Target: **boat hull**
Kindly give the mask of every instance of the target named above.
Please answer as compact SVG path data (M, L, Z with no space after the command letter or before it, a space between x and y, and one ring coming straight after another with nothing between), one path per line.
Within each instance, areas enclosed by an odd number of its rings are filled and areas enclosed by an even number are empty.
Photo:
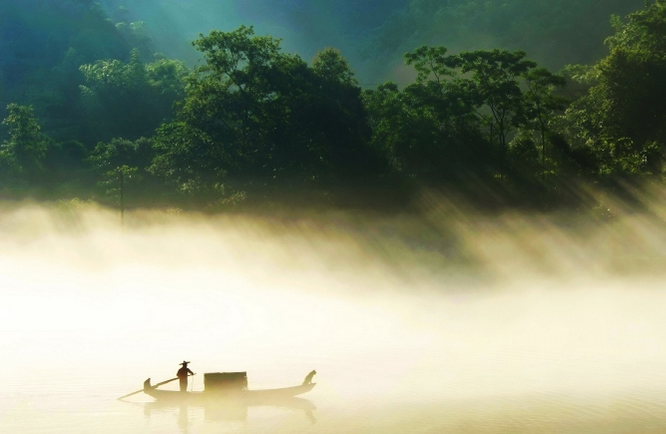
M278 401L282 399L292 398L310 391L315 387L316 383L309 383L290 387L273 389L243 390L234 390L191 392L160 390L150 385L150 378L144 384L144 393L160 401L165 401L192 404L199 404L232 402L250 405L258 405L264 402Z

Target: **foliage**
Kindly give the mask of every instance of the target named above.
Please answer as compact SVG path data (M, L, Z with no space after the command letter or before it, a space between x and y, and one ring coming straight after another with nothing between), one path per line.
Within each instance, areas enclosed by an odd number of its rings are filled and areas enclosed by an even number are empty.
M454 58L455 65L459 67L462 74L470 74L470 85L477 97L479 102L485 105L491 112L491 116L484 117L485 122L490 126L490 139L497 142L501 153L506 153L508 145L507 138L512 129L524 123L527 114L524 105L524 95L517 79L537 67L536 63L525 59L526 53L521 51L511 52L496 49L489 51L463 52Z
M545 139L549 118L553 112L562 108L560 100L553 95L553 88L564 85L564 79L551 73L525 58L525 53L495 50L467 52L449 56L446 48L423 46L405 55L406 63L413 66L417 73L416 80L401 92L396 85L387 84L365 92L365 100L371 115L375 146L383 149L395 168L410 176L427 180L458 179L475 174L477 176L506 172L509 161L509 140L514 130L540 131L542 139L541 153L545 153ZM524 147L529 143L524 133L515 146Z
M138 50L143 60L149 60L154 54L153 42L146 29L146 25L144 21L128 22L121 21L114 25L116 29L134 50Z
M117 26L109 19L98 3L91 0L3 0L0 4L0 78L0 104L13 103L32 106L46 134L57 141L78 141L91 149L96 142L118 134L98 129L100 122L87 116L88 107L82 106L80 86L85 82L79 67L85 64L93 64L101 59L129 61L133 43L146 57L151 50L151 42L143 30L141 23L129 23Z
M152 141L143 137L135 141L131 141L126 139L114 138L109 143L99 142L90 154L88 161L93 170L99 173L105 173L116 170L119 167L125 166L142 170L146 169L152 160L153 156Z
M41 128L37 122L32 107L22 106L15 104L7 105L8 115L1 123L8 127L9 140L4 141L2 145L3 160L10 162L10 171L25 176L36 176L44 170L43 162L46 156L47 148L47 140L41 132Z
M97 137L106 140L116 136L132 139L148 135L166 119L170 118L172 104L184 95L184 85L183 78L186 74L187 70L181 62L161 59L147 65L141 61L139 51L135 49L131 54L129 63L125 63L119 60L101 60L91 64L82 65L80 69L86 84L81 86L84 104L87 110L90 128L95 128Z
M102 197L117 202L123 197L135 206L138 202L149 203L157 201L156 193L161 190L147 169L155 156L152 139L142 138L133 141L114 137L111 141L98 143L87 159L87 163L97 176L98 184L101 189Z
M666 82L663 78L666 74L666 2L659 0L647 4L643 9L629 15L626 24L617 17L612 18L616 33L607 40L610 52L605 58L598 62L586 76L594 76L594 83L587 95L574 103L567 113L566 120L570 140L577 146L588 146L603 163L600 167L600 174L607 176L615 174L633 175L638 174L661 174L666 140Z
M622 10L620 2L515 2L510 4L464 0L411 0L404 14L393 15L385 28L396 30L380 51L390 54L394 47L410 47L419 39L429 44L411 50L404 56L413 80L409 83L386 83L363 90L350 64L337 48L319 50L309 63L297 55L283 52L280 39L255 35L254 28L243 26L231 32L215 31L193 42L203 61L191 73L182 62L154 54L155 34L116 0L103 1L117 10L112 21L95 2L84 0L8 0L0 3L0 97L9 108L1 129L0 172L4 192L45 191L54 194L90 194L115 206L157 204L167 200L214 209L243 201L271 202L285 193L330 202L339 201L346 190L361 203L371 203L369 191L385 191L394 198L416 186L464 188L481 183L484 190L505 198L518 191L526 199L551 197L567 183L583 177L594 182L662 174L666 135L666 0L651 1L625 19L611 18L615 33L607 39L608 54L594 65L570 65L560 76L538 65L523 52L503 49L520 43L531 52L540 45L519 35L549 34L554 42L579 25L571 20L589 20L591 28L600 9ZM602 43L600 38L585 40L580 34L606 35L600 26L570 35L583 47ZM363 15L377 6L375 0L352 8ZM294 11L309 9L311 4L282 2ZM444 37L454 42L455 52L436 44ZM468 48L456 44L473 32L476 37ZM332 1L321 7L334 14ZM494 50L484 36L493 35Z
M179 108L176 121L161 128L156 137L156 148L159 154L150 170L177 185L179 190L219 192L223 183L232 184L235 190L272 188L282 186L325 183L329 180L363 176L372 169L372 156L363 145L369 133L359 96L360 90L344 58L335 50L325 50L315 57L312 68L298 56L282 53L279 40L266 36L255 36L253 28L243 26L232 32L214 31L194 42L194 46L203 53L205 62L188 80L187 96Z
M526 89L524 94L525 130L529 130L537 135L541 150L541 169L544 174L547 166L546 162L548 158L547 139L550 135L555 113L561 113L566 107L568 100L560 96L555 93L558 88L563 88L566 84L564 77L560 75L553 74L545 68L537 68L531 70L524 74ZM530 137L533 141L534 136Z

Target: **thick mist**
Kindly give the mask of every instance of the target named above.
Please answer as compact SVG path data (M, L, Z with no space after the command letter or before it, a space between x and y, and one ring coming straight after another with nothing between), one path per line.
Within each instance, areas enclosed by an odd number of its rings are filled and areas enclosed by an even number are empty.
M632 429L653 422L655 400L666 381L662 367L666 363L663 276L665 247L663 190L643 196L641 209L606 198L591 213L511 213L481 215L435 194L423 195L423 213L391 216L338 211L209 216L176 210L127 212L122 228L118 212L87 203L35 204L4 204L0 213L1 343L10 353L7 370L23 373L10 383L8 420L34 419L33 410L16 406L30 390L41 390L45 383L60 403L88 396L91 405L102 397L108 400L135 390L150 376L156 382L173 377L178 361L191 359L194 372L247 371L251 389L298 385L306 373L316 368L318 386L305 397L316 405L317 429L353 432L393 432L416 431L486 432L489 422L500 432L513 432L526 424L542 432L556 432L565 418L585 432L608 423L607 406L614 406ZM250 412L254 425L280 432L312 432L304 416L276 426L275 409ZM64 412L56 423L40 416L51 432L65 432ZM153 432L132 424L128 413L127 432ZM193 377L193 390L202 390L202 377ZM197 409L191 409L187 420L198 420ZM111 411L132 412L128 403ZM43 396L45 409L56 405ZM147 402L139 394L134 403Z
M377 317L377 340L392 333L392 327L408 327L417 337L422 330L432 344L458 327L467 331L455 340L482 353L495 346L536 339L546 348L561 339L564 346L571 337L584 338L572 325L592 333L580 345L594 351L594 339L611 327L614 333L629 333L629 328L612 326L613 320L629 320L621 315L613 319L614 309L633 309L636 316L656 310L666 246L662 207L647 205L641 212L632 211L619 202L607 202L591 215L576 216L564 214L536 215L513 213L485 216L457 207L436 195L425 195L423 201L429 209L420 215L383 216L344 212L302 214L209 216L177 212L129 212L121 228L118 212L78 202L47 206L33 204L4 206L0 219L0 235L4 297L24 298L25 312L12 303L4 303L5 330L41 330L58 326L68 331L86 324L109 332L119 322L155 317L156 325L181 309L188 321L201 321L196 312L208 304L205 294L224 304L227 296L234 300L247 291L260 298L246 306L255 320L267 316L260 330L271 329L272 312L262 310L275 303L287 309L303 304L311 307L298 315L310 319L319 303L323 307L342 306L358 313L357 322L370 312ZM302 327L286 325L291 337L282 337L296 347L302 338L311 343L319 339L317 328L305 322ZM341 346L357 347L358 343L343 334L324 337ZM500 341L486 340L499 332L497 320L506 328ZM80 305L59 302L62 294L72 295ZM588 316L573 322L566 317L581 315L589 309ZM151 302L162 303L162 310L150 312ZM641 305L641 294L649 295L650 304ZM188 297L206 288L195 302ZM330 320L348 322L342 313ZM51 323L42 319L53 315L61 318ZM591 310L592 306L610 308L609 312ZM222 314L220 321L235 321ZM654 193L654 203L664 195ZM320 319L318 327L329 328Z

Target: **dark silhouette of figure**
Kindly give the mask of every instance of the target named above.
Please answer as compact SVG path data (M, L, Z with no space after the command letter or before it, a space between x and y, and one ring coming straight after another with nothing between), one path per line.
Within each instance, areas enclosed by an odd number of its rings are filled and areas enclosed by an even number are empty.
M190 362L184 361L179 364L183 366L177 371L177 377L179 378L180 386L180 391L183 392L187 391L188 381L188 376L194 374L187 366Z
M312 382L312 380L315 374L317 373L316 370L313 370L306 376L302 384L304 385L313 383Z

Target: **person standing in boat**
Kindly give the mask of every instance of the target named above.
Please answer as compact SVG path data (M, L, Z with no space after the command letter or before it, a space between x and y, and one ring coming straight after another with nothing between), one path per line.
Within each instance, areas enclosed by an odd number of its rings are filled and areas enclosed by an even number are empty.
M177 377L179 378L180 386L180 391L183 392L187 391L188 381L188 376L195 375L187 366L190 362L184 361L179 364L183 366L177 371Z

